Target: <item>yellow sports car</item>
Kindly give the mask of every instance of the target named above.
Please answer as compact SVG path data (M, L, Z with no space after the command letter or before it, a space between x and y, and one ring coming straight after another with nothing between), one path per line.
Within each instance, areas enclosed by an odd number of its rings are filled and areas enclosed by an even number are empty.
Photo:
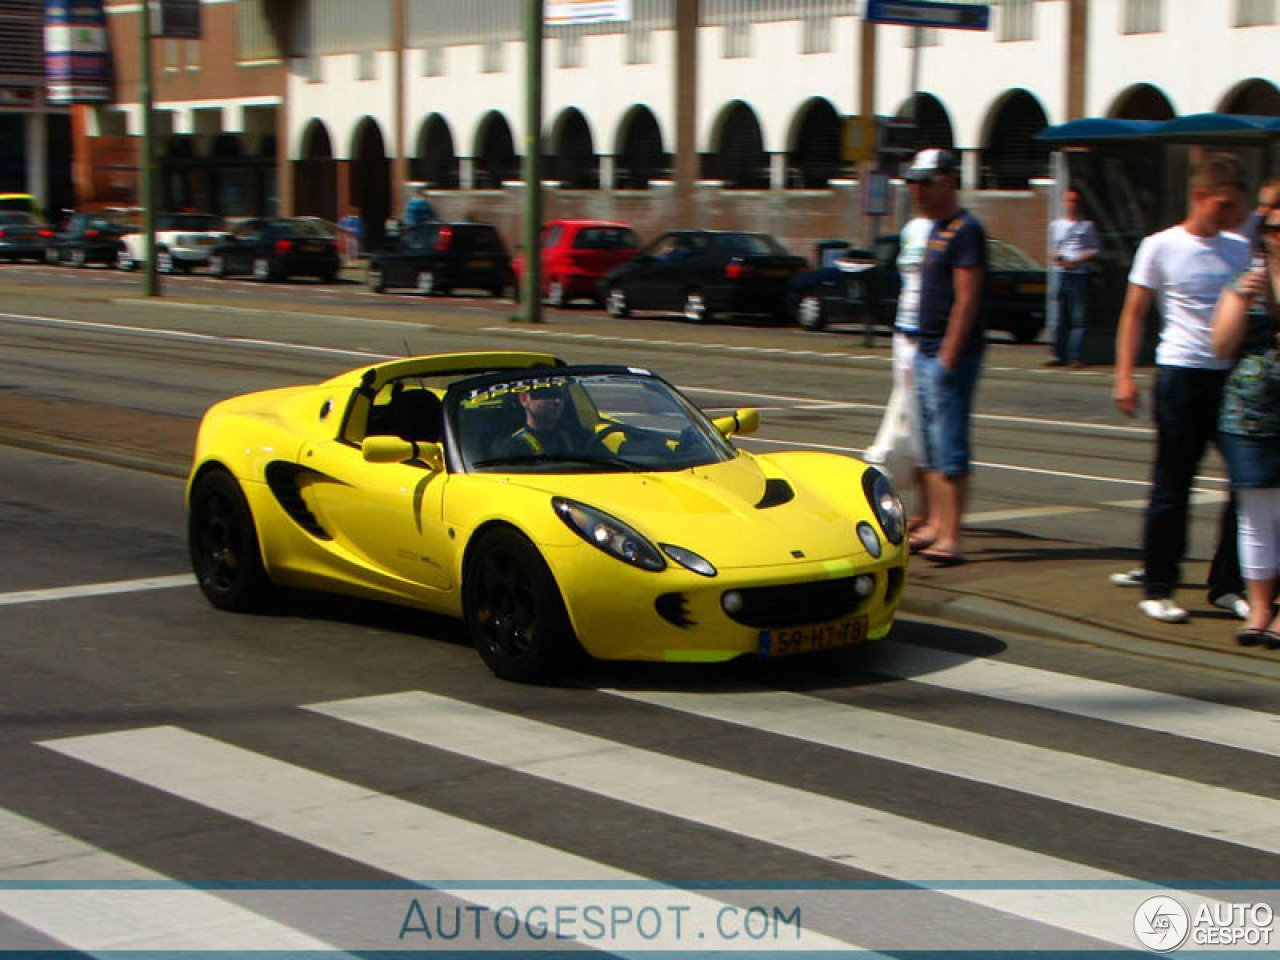
M605 659L719 661L746 655L772 657L853 644L888 632L904 588L907 565L902 505L883 474L853 458L818 452L747 453L727 438L756 428L758 414L749 408L711 421L665 380L641 368L569 365L548 354L498 352L415 357L364 367L315 385L261 391L217 403L203 418L187 491L190 554L202 591L217 608L246 611L261 603L274 587L300 587L388 600L463 618L467 633L495 675L517 681L554 680L580 651Z

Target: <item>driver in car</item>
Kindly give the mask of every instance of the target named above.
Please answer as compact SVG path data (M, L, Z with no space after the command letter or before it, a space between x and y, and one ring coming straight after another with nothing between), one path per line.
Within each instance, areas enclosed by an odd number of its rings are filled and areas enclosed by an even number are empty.
M493 452L497 457L544 456L570 456L584 452L593 440L592 432L583 427L572 411L566 416L566 409L573 406L565 384L538 384L533 389L517 394L517 400L524 412L525 423L510 435L498 441Z

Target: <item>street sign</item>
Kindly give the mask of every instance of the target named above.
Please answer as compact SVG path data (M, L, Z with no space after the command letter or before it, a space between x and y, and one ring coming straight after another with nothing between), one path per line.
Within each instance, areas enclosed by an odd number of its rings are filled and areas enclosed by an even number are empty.
M851 115L843 118L842 156L848 163L859 164L872 161L876 154L878 128L876 115Z
M868 21L919 27L947 28L985 31L989 29L990 17L989 5L983 4L974 4L936 0L863 0L862 18Z

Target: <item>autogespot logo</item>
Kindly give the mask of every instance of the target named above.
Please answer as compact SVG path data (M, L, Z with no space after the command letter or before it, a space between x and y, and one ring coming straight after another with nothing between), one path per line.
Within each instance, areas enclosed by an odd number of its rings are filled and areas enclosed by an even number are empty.
M1181 946L1189 935L1190 917L1185 907L1174 898L1163 895L1149 897L1138 907L1133 920L1134 933L1141 944L1148 949L1157 952L1169 952Z

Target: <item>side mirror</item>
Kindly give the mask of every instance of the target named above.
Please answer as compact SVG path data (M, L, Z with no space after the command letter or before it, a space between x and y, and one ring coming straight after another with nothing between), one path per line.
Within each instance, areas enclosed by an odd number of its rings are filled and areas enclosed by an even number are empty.
M443 469L443 450L439 443L408 441L395 436L378 436L366 437L363 441L361 447L363 459L371 463L400 463L415 459L424 462L433 472Z
M721 435L727 438L734 435L753 433L759 428L759 411L754 408L744 408L736 411L733 414L713 419L712 424Z

